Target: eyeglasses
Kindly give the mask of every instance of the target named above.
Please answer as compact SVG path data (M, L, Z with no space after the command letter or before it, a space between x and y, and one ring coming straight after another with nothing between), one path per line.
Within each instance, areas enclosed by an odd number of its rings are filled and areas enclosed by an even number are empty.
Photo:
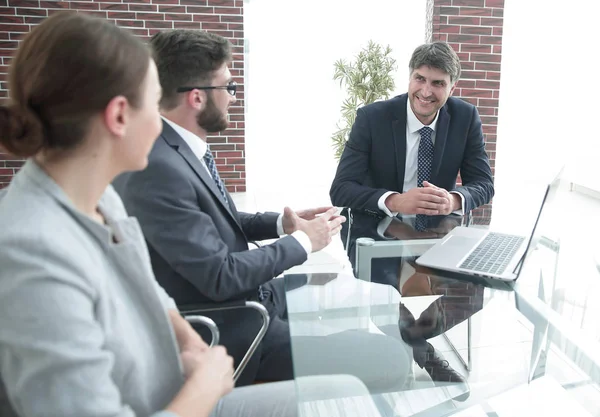
M176 89L177 93L187 92L195 89L202 90L224 89L228 91L231 96L236 96L237 88L237 82L233 81L225 86L204 86L184 87L180 87Z

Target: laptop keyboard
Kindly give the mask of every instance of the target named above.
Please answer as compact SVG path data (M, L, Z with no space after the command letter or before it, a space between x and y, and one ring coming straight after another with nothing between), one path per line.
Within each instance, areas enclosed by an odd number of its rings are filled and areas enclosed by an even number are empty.
M494 233L489 233L479 244L463 262L459 267L467 270L492 274L502 274L510 261L525 238L517 236Z

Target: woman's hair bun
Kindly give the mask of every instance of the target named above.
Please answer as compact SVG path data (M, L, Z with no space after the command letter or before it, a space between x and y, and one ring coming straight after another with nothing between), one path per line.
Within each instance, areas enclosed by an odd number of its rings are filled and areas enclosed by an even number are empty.
M37 153L42 147L44 143L44 132L42 123L38 116L30 109L12 105L6 106L0 104L0 145L13 155L21 157L28 157Z

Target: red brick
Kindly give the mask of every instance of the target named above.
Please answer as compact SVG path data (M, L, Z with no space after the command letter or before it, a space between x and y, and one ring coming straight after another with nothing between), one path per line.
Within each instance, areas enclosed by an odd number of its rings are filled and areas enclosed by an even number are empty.
M499 98L499 90L493 90L493 98Z
M468 43L472 43L479 44L480 42L480 37L475 35L467 35L453 34L449 34L447 40L449 42Z
M503 32L503 28L501 27L494 27L493 30L492 35L497 36L502 36Z
M242 179L230 179L226 181L227 184L234 185L244 185L245 183L246 182Z
M458 98L459 98L464 101L474 105L477 106L478 99L476 98L465 97L461 97L455 96Z
M443 6L439 8L439 15L454 15L458 16L460 13L460 8L458 7L447 6Z
M235 170L234 167L235 169L234 165L220 165L218 168L219 173L224 172L222 173L232 172ZM237 178L239 178L239 173L238 175L234 177ZM229 178L231 178L230 176Z
M242 8L234 7L235 8L215 7L214 9L214 13L217 14L237 15L241 15L242 13Z
M485 74L487 74L483 71L462 71L461 74L461 79L485 79Z
M175 5L179 4L179 0L152 0L153 5L154 4L163 5Z
M116 24L121 27L143 28L144 24L144 22L143 21L133 20L118 20L117 19ZM110 12L109 14L109 19L110 17Z
M110 19L120 19L134 21L135 17L135 13L133 12L109 12L111 11L107 12L107 17ZM144 25L134 25L134 27L141 27ZM143 23L140 21L135 21L141 23Z
M132 11L144 13L153 12L157 12L158 8L157 5L137 4L130 4L129 6L129 10Z
M13 24L23 24L24 20L23 16L4 15L0 15L0 23Z
M185 6L173 5L159 5L158 7L158 11L164 13L186 13L186 8Z
M499 103L499 100L495 99L481 99L479 102L479 106L484 107L498 107Z
M483 125L482 128L484 134L496 134L497 132L497 125Z
M175 21L174 24L174 28L179 29L203 29L200 22L181 22Z
M149 29L172 29L173 27L173 22L169 21L145 21L145 27Z
M499 72L488 71L487 73L486 71L486 79L491 80L500 80L501 73Z
M222 144L227 143L227 137L225 136L210 136L207 138L207 142L210 144Z
M217 157L221 158L225 157L226 158L232 157L233 158L239 158L243 157L243 152L241 151L218 151L217 153ZM227 145L219 145L222 146L229 146Z
M492 15L494 17L503 17L503 9L497 8L493 9L491 10L493 10Z
M0 7L0 14L3 15L15 15L15 8L9 7ZM36 10L34 9L19 9L22 10ZM23 14L21 13L16 13L19 14Z
M442 33L449 33L456 34L460 33L461 27L462 26L454 25L439 25L439 29L435 32Z
M480 7L485 7L485 0L452 0L452 5L455 6Z
M221 36L226 38L233 44L235 40L234 38L234 34L232 31L220 30L215 30L207 29L204 27L204 23L203 22L202 27L202 28L212 33L214 33ZM233 70L232 73L233 75Z
M24 24L0 24L0 31L9 32L17 32L24 33L29 32L29 26Z
M235 0L208 0L207 4L211 6L220 7L235 7L236 5L234 1Z
M40 8L45 9L69 9L69 2L67 1L41 1L40 4Z
M136 19L148 21L149 20L157 21L161 21L165 20L165 15L161 13L138 13L140 12L136 13Z
M100 10L122 11L128 11L129 9L127 4L115 3L100 3L99 5ZM71 2L71 7L79 9L84 8L80 6L78 5L80 4L86 4L83 2L79 3ZM74 3L77 7L73 7Z
M492 51L492 46L490 45L486 45L466 44L461 44L460 51L462 52L466 52L487 53L491 53Z
M214 8L212 7L207 7L191 6L187 6L186 9L187 9L187 13L210 14L214 14Z
M220 21L222 22L239 23L243 22L243 17L239 15L238 16L230 15L220 15Z
M499 119L495 116L481 116L481 118L482 124L489 125L493 125L497 124L498 120Z
M10 0L10 6L13 7L35 8L39 8L41 3L37 0Z
M459 14L463 16L492 16L492 9L487 8L473 7L460 7L460 12Z
M480 25L480 24L483 19L478 17L474 17L454 16L449 16L448 20L448 24L465 25L471 25L476 26Z
M210 146L212 152L213 151L218 151L220 152L215 155L215 157L220 158L225 158L229 155L226 155L227 151L231 151L235 150L235 145L231 144L215 144ZM237 157L239 155L232 155Z
M218 23L219 21L219 16L210 14L196 14L194 15L193 16L193 20L197 22L213 22Z
M498 63L477 62L476 64L475 62L475 68L476 70L495 71L500 71L501 65Z
M202 22L202 28L205 30L227 30L227 24L223 23L206 22Z
M487 18L483 17L485 18L481 18L481 25L484 26L502 26L503 24L503 19L501 18L492 18L494 17Z
M478 110L480 116L495 116L496 114L495 115L496 108L488 107L479 107Z
M488 36L492 34L492 28L490 27L474 26L460 26L460 32L461 34L472 35L486 35Z
M192 19L192 15L183 13L167 13L165 14L165 18L166 20L179 21L191 21Z
M475 63L471 62L461 62L461 68L464 70L474 70L475 68Z
M457 88L475 88L475 81L462 79L462 75L461 78L457 83Z
M41 23L42 21L46 19L46 17L28 16L26 16L25 19L24 18L26 24L36 25Z
M492 90L484 89L462 89L461 94L461 96L467 97L488 98L492 98L493 94Z
M16 41L0 41L0 49L16 49L18 46L18 42Z
M501 62L501 55L495 54L486 54L474 53L472 54L471 55L471 60L473 61L486 62L493 62L497 63Z
M499 8L504 8L504 5L505 1L503 0L485 0L485 5L486 7Z
M502 37L500 36L481 36L481 44L501 44L502 42Z

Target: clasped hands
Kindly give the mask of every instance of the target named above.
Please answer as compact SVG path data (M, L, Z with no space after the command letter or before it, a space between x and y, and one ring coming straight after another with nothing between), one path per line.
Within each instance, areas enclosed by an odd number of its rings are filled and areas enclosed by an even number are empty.
M329 207L320 207L306 210L294 211L289 207L285 207L282 222L284 233L290 234L298 230L303 231L309 238L311 242L313 252L319 251L325 247L330 243L333 236L340 232L342 223L346 221L345 217L336 214L338 210L336 207L327 206Z
M402 194L398 193L392 194L388 196L385 202L390 211L410 215L414 214L427 215L447 215L461 208L462 204L460 196L454 193L450 193L446 190L436 186L425 180L422 187L413 188Z

